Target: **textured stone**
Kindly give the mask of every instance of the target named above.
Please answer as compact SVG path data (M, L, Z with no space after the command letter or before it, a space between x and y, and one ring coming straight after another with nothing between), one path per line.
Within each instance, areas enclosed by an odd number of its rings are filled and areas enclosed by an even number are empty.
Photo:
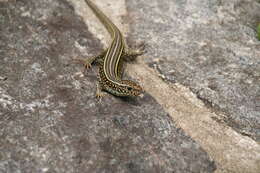
M22 0L1 2L0 7L0 57L1 61L0 68L0 172L8 173L31 172L144 172L213 172L216 168L214 163L200 146L175 125L173 121L157 102L148 94L136 99L121 99L108 95L99 103L95 98L95 93L97 68L90 69L84 77L79 72L83 67L72 63L72 58L93 55L101 50L101 44L88 30L80 17L76 16L72 6L65 1L59 0Z
M134 0L130 1L126 1L129 13L131 32L129 36L132 40L143 39L146 41L148 49L147 57L145 60L150 66L158 70L162 78L168 81L180 83L188 87L201 99L210 107L213 107L216 112L220 111L225 114L225 119L220 118L235 130L244 135L249 136L256 141L260 140L260 74L260 43L257 38L256 27L260 20L260 5L258 1L252 0L231 0L227 1L211 0L173 0L169 1L153 0Z

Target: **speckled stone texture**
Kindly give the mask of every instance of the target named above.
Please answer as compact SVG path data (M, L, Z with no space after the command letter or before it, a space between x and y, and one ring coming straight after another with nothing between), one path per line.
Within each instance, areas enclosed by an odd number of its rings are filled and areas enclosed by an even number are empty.
M257 39L256 28L260 20L260 2L255 0L230 0L226 1L218 0L173 0L169 1L155 0L133 0L126 1L131 21L131 32L129 36L132 40L141 39L145 39L148 45L148 58L145 59L150 66L158 70L163 79L172 82L178 82L188 87L211 108L212 106L217 113L219 111L225 114L225 118L221 120L243 135L249 136L256 141L260 142L260 41Z
M99 52L102 46L95 36L90 33L80 17L76 16L72 7L66 1L58 0L11 0L0 2L0 134L0 173L46 172L50 173L101 172L111 173L120 172L166 173L213 172L216 168L214 163L203 149L180 129L176 127L172 120L152 97L147 94L137 99L122 99L107 95L100 104L95 98L97 67L90 69L84 77L78 72L82 70L82 66L72 63L73 58L85 56L79 48L84 48L89 56Z

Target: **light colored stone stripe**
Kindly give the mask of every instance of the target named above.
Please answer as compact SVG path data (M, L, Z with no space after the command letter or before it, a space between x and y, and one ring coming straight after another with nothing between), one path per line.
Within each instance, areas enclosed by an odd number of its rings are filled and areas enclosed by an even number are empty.
M212 117L219 117L222 115L217 115L206 107L202 102L193 95L191 91L180 85L168 84L162 80L154 70L148 67L139 60L139 64L131 64L127 71L131 76L135 77L137 76L144 89L156 99L170 115L176 123L181 128L198 143L201 145L201 146L217 164L217 173L259 173L260 167L260 145L250 138L242 135L238 133L223 123L216 122Z

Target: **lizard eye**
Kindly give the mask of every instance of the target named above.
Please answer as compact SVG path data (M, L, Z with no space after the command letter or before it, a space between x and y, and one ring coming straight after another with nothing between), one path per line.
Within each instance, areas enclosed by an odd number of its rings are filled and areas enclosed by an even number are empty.
M127 87L128 92L129 91L132 91L132 88L131 87Z

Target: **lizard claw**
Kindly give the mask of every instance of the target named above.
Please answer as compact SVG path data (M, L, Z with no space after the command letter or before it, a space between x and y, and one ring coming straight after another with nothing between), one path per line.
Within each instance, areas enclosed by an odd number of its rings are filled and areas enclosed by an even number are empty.
M100 103L102 99L105 95L103 91L102 93L102 91L98 83L97 82L97 86L96 97Z

